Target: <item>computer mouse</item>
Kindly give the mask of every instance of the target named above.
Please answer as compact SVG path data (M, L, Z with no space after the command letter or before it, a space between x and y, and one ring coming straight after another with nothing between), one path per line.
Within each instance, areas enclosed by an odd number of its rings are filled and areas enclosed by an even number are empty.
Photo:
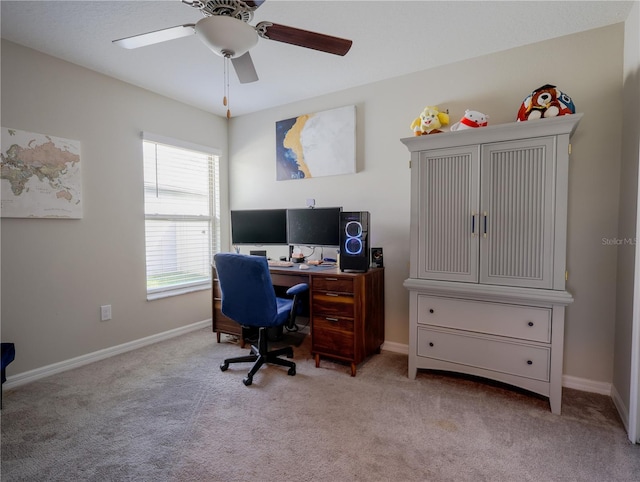
M300 264L299 267L300 270L305 270L309 269L309 266L305 264Z

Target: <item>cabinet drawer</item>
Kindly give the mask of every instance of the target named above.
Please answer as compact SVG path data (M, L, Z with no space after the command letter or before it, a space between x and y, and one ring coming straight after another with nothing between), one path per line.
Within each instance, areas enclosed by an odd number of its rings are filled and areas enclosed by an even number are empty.
M353 278L349 277L340 277L330 276L322 277L318 276L312 278L312 290L328 291L342 293L354 293L353 282Z
M530 307L496 303L450 299L419 295L418 300L418 323L510 337L534 341L549 342L551 338L551 310L546 308Z
M317 353L336 356L342 358L349 359L353 359L355 352L354 343L353 320L339 317L334 318L321 316L314 316L312 322L312 332L311 336L312 344L312 352Z
M331 292L312 292L312 308L314 316L318 315L337 316L339 317L354 318L354 300L353 296L347 295L341 295Z
M550 348L535 346L515 342L509 339L478 335L455 333L444 330L438 330L419 327L417 337L417 355L523 377L549 382L550 354Z

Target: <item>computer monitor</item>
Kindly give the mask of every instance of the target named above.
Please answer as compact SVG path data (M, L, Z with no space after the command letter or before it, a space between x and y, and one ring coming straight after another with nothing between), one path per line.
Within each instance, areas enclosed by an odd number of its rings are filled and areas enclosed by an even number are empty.
M313 208L287 209L287 240L289 245L308 246L339 246L339 228L341 207L332 207L328 208Z
M231 232L232 244L237 245L287 245L287 220L286 209L259 209L257 210L231 210Z

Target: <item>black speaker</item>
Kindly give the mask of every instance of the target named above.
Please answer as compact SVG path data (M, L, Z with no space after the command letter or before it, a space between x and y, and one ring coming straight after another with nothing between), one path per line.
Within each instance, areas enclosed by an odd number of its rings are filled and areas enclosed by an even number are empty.
M340 212L340 259L339 266L341 271L367 272L369 268L369 212L364 211L360 212Z
M376 267L381 268L384 266L383 261L383 248L381 247L372 247L371 250L371 262L372 266Z

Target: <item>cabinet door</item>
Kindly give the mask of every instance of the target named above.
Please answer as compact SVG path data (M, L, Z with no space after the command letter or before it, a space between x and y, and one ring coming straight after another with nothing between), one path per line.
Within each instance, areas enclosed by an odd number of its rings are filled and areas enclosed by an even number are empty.
M474 282L478 282L478 223L477 208L479 204L479 145L422 152L419 159L418 220L419 229L418 238L418 266L417 272L418 278Z
M481 177L481 210L480 283L543 288L551 288L553 280L553 253L555 194L554 184L555 174L555 141L551 136L525 140L488 144L482 146Z

